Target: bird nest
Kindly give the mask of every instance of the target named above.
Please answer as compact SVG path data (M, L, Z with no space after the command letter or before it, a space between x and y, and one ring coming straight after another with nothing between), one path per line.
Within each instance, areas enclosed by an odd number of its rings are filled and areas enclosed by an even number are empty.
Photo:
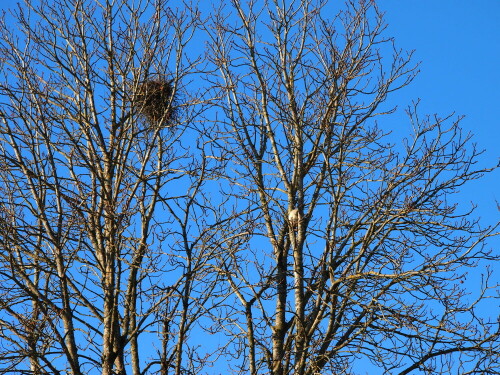
M135 98L135 107L138 113L144 117L149 123L157 125L169 125L174 120L176 115L175 105L175 91L171 80L156 79L154 80L148 80L140 84L138 87Z

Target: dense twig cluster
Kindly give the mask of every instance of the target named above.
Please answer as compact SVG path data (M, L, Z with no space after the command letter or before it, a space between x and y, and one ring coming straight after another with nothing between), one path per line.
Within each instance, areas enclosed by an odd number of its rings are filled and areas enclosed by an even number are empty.
M171 80L161 79L147 80L139 85L135 98L135 108L140 115L144 116L145 119L152 124L163 125L167 125L171 124L176 115L176 111L174 103L175 95L174 88Z

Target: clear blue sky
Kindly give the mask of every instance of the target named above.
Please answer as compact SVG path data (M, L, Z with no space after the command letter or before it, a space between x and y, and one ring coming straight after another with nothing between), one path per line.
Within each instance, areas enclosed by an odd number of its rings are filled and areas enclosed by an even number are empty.
M388 34L395 36L398 45L402 48L410 50L415 48L415 60L421 61L420 74L410 86L398 93L397 101L403 105L413 99L420 98L422 102L421 110L429 114L437 113L444 115L454 111L467 117L461 122L465 130L473 132L479 148L487 150L482 159L486 164L495 164L499 161L500 121L498 114L500 107L500 1L493 0L468 1L464 0L376 0L380 8L386 12L386 19L389 25ZM480 208L489 219L498 221L500 217L494 199L500 200L500 170L497 170L478 183L474 183L474 190L464 189L465 193L480 204Z
M399 47L409 50L415 50L415 60L421 61L420 74L411 85L398 93L396 101L404 106L413 99L421 98L421 111L430 114L437 113L443 115L453 112L466 116L462 123L464 130L473 132L479 149L486 149L480 163L485 166L496 165L500 160L500 67L500 1L494 0L468 1L464 0L375 0L380 8L385 11L389 34L394 36ZM496 206L496 200L500 201L500 168L481 179L463 187L460 198L464 205L473 200L479 205L477 214L481 216L485 223L497 223L500 219L500 213ZM489 242L498 255L500 249L500 238L496 237ZM500 275L496 274L496 280L500 281Z

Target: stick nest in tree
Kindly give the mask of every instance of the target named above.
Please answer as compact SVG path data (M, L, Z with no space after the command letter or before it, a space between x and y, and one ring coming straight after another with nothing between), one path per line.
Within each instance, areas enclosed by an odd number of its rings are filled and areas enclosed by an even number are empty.
M147 80L139 85L135 100L135 106L138 113L145 117L149 123L159 125L169 125L174 119L176 114L175 105L174 88L171 80L156 79L154 80Z

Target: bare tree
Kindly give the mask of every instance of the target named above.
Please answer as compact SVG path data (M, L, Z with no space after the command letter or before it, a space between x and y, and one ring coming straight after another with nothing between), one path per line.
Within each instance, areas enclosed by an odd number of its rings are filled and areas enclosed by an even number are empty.
M166 0L32 0L20 6L10 16L18 27L11 30L4 19L0 28L0 374L190 374L231 372L245 374L351 374L368 361L386 374L500 374L498 317L479 309L488 298L499 298L486 270L481 284L471 295L462 282L467 272L499 259L485 247L487 238L496 234L497 226L481 227L470 209L455 204L457 188L491 170L474 168L479 154L460 126L460 118L418 117L418 102L408 109L409 127L396 129L402 142L390 144L384 121L394 110L386 103L389 94L411 83L417 73L410 54L403 53L386 37L384 19L373 2L350 0L343 6L319 0L223 2L205 16L188 2L175 6Z
M40 0L27 1L7 16L17 20L13 29L3 20L0 27L1 78L0 87L0 228L0 373L46 374L131 373L193 374L199 372L211 358L208 349L201 352L189 338L216 283L208 273L207 263L211 229L217 216L201 188L215 171L203 154L207 146L193 124L203 106L203 93L188 88L189 83L200 71L200 58L193 53L186 57L186 50L199 25L199 13L187 3L174 10L163 0L149 1Z
M217 267L233 297L220 309L219 324L229 332L233 344L226 353L238 359L229 363L235 372L245 374L354 374L358 361L368 360L384 374L427 373L500 374L500 343L497 310L490 316L481 315L478 305L487 298L496 297L485 273L477 298L469 296L461 283L469 270L499 257L485 249L485 239L495 234L496 227L481 228L468 210L453 203L458 187L488 171L473 169L479 154L453 117L418 117L417 103L408 110L412 133L399 144L390 144L382 122L393 110L385 104L388 95L412 82L416 72L410 56L395 48L392 39L384 37L385 23L374 2L350 1L337 13L327 1L302 0L298 1L236 1L215 11L205 28L210 38L210 60L217 70L212 80L222 114L216 119L226 140L220 144L220 154L228 156L227 190L247 213L232 222L237 231L228 233L219 246L226 249Z

